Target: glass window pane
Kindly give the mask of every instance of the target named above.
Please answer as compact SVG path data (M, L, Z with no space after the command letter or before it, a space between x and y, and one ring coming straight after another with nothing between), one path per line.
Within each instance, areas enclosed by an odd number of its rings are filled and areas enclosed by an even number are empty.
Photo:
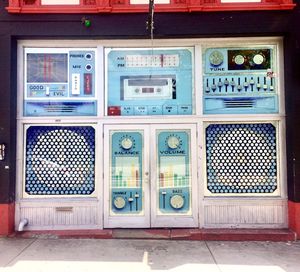
M111 173L110 182L111 204L111 214L113 215L122 214L131 215L143 214L143 182L142 178L143 168L143 136L142 132L124 131L116 131L111 133L111 141L110 145L111 149Z
M31 126L27 129L26 138L26 159L25 192L30 195L89 195L95 190L95 128L88 126L73 127L51 126Z
M207 189L212 193L227 194L232 193L236 194L273 193L278 188L277 171L277 152L276 129L273 124L267 123L265 124L211 124L206 129L206 141Z
M158 163L157 169L158 191L157 190L158 208L159 212L163 214L186 214L190 212L191 203L191 184L190 169L191 165L190 158L190 133L186 131L159 131L157 135L158 145L157 149Z

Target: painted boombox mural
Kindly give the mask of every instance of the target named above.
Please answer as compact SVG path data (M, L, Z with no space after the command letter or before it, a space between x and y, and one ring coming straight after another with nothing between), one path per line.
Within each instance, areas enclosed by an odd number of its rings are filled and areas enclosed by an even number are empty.
M24 101L24 116L53 116L57 115L64 116L92 116L97 114L97 110L95 86L95 75L96 51L93 49L41 48L25 48L25 79L24 84L25 88Z
M120 115L124 116L137 115L188 115L193 113L193 49L191 48L173 48L171 49L106 49L106 58L107 72L106 76L107 88L107 97L106 101L107 107L107 115Z
M187 131L161 131L158 135L158 166L159 200L159 209L161 213L187 213L190 209L190 160L189 139L189 135Z
M204 113L210 114L237 114L244 113L248 114L255 113L278 113L278 90L276 74L276 46L262 46L253 48L207 48L204 52L203 100L203 107Z
M143 210L143 185L142 181L143 165L143 137L142 132L132 131L125 131L121 132L114 132L111 136L111 166L112 164L111 173L111 211L115 214L140 214Z

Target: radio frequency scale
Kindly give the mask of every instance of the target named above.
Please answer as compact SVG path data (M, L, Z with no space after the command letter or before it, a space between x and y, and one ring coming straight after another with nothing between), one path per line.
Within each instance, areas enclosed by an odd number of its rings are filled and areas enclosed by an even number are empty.
M235 114L244 113L278 113L278 91L276 73L276 46L261 46L253 48L207 48L204 52L203 100L204 109L204 113L221 114L231 113Z
M106 49L107 81L107 115L188 115L193 113L193 48L174 48L172 49Z
M91 116L97 114L95 83L96 50L92 49L43 48L25 48L25 77L24 116L53 116L57 115L68 116Z

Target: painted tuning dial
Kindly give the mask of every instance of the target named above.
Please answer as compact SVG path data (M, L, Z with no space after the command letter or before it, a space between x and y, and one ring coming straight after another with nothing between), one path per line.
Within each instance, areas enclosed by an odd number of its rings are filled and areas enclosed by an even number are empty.
M224 58L223 54L219 51L216 50L212 52L209 56L209 61L212 66L218 66L222 64L224 60Z
M264 60L265 62L265 57L264 55L259 53L259 54L254 55L253 58L253 62L255 65L259 65L263 64Z
M245 59L243 55L237 54L239 55L236 55L233 59L234 63L237 65L243 65L245 61Z
M131 148L133 144L132 140L129 138L124 138L121 142L122 149L123 148L127 150Z
M178 137L174 136L170 136L167 141L167 144L169 148L174 149L178 148L180 144L180 141Z
M123 197L117 196L119 197L115 197L113 201L114 206L118 209L121 209L125 207L126 203L125 199Z
M184 198L180 195L173 195L170 199L170 205L175 209L181 209L184 205Z

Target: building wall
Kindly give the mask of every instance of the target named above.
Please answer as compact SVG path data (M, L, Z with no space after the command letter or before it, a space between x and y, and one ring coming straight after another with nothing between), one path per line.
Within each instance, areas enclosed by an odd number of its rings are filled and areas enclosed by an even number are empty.
M0 93L0 141L6 144L6 157L4 161L0 161L0 234L6 234L13 231L14 206L16 177L16 136L17 70L17 55L16 44L19 39L140 39L150 38L145 26L148 14L105 14L87 15L92 24L88 29L81 24L82 15L78 14L66 15L62 14L26 15L10 15L5 9L9 1L1 1L0 6L0 80L1 84ZM285 83L287 166L288 192L289 198L289 217L290 227L300 233L300 144L299 140L300 132L300 121L299 117L300 105L300 95L299 91L300 81L300 35L297 29L300 22L300 8L296 7L293 11L263 11L187 13L158 13L154 15L155 28L154 35L155 39L223 37L245 37L250 40L254 36L284 36Z

